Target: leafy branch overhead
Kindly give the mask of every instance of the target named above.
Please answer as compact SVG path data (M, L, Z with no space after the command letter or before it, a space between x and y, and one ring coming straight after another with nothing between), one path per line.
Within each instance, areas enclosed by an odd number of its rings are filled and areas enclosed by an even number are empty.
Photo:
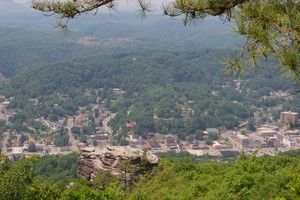
M176 16L185 15L186 19L196 19L203 18L209 15L216 16L218 15L223 16L231 16L231 10L236 6L247 1L245 0L230 0L226 1L222 0L206 0L202 1L194 0L176 0L166 5L162 5L164 14L172 17ZM55 1L51 0L32 0L32 6L34 9L42 11L46 16L55 15L59 20L58 25L63 25L67 24L62 21L64 19L68 20L74 18L75 16L91 12L97 12L100 7L105 5L110 9L114 9L116 4L115 1L117 0L66 0L68 1L60 0ZM136 0L140 7L142 12L150 11L150 6L151 0Z
M74 18L75 16L94 11L98 12L97 11L98 8L104 5L111 7L113 6L113 0L76 0L63 2L59 1L52 1L44 0L46 1L33 0L32 2L32 6L34 9L42 11L46 16L50 16L55 15L58 20L57 26L64 28L65 28L68 20Z
M202 19L208 16L218 16L227 21L233 21L236 25L237 29L237 33L247 38L246 42L243 47L243 51L237 57L237 59L230 59L227 63L235 73L241 73L244 68L243 66L250 62L256 66L262 58L275 57L279 59L282 65L282 69L287 72L299 81L300 79L300 60L299 56L300 44L300 1L296 0L200 0L174 0L173 2L162 6L164 14L171 17L182 16L184 24L197 19ZM58 22L58 26L65 28L68 20L76 16L93 11L97 12L98 8L105 5L110 9L115 9L115 0L78 0L60 1L34 0L32 7L43 12L46 15L56 15ZM150 2L143 0L137 0L140 6L142 12L149 11ZM245 55L250 59L245 59Z

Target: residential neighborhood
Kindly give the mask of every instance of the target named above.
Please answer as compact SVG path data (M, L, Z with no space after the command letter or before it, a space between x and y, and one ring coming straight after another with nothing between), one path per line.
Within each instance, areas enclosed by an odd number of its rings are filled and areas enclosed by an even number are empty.
M174 152L186 151L194 155L203 155L227 157L236 157L242 151L248 154L253 154L255 151L257 156L269 155L273 156L279 153L300 148L300 130L292 128L297 126L298 122L298 113L289 111L280 113L280 121L276 124L263 124L254 131L249 131L244 128L247 122L242 124L233 130L228 130L224 127L214 127L205 129L200 137L195 135L187 141L180 140L176 134L165 134L149 132L144 139L140 136L135 136L128 132L125 141L124 148L139 149L145 149L154 153L161 152L176 151ZM22 156L34 154L44 155L49 154L66 154L72 152L77 152L86 147L106 148L106 146L113 146L112 141L113 133L108 124L115 114L108 111L100 102L91 106L93 111L97 110L97 113L86 112L86 108L79 108L77 116L68 116L55 122L47 120L43 118L38 118L34 121L39 122L42 127L39 136L30 134L25 132L21 134L14 130L7 130L4 134L2 142L2 153L9 155L12 160L17 160ZM10 104L8 99L0 103L0 120L7 120L16 113L11 110L7 111L6 106ZM66 143L62 143L55 142L55 136L66 134L68 138ZM95 126L94 134L87 134L91 123ZM125 94L123 90L117 89L113 90L119 95Z

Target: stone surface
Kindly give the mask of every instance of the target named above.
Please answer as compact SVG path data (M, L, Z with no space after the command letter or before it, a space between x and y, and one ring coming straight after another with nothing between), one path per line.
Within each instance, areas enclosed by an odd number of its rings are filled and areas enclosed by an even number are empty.
M112 174L120 177L124 172L124 163L127 162L129 163L127 167L130 172L125 175L130 177L133 174L138 175L150 170L157 165L159 161L158 157L151 153L147 152L146 155L147 164L146 166L142 164L143 156L143 151L141 150L133 149L129 147L121 147L115 146L113 147L109 146L105 149L87 148L82 149L82 156L79 157L77 161L77 174L81 177L89 181L95 178L99 171L104 170L110 170Z

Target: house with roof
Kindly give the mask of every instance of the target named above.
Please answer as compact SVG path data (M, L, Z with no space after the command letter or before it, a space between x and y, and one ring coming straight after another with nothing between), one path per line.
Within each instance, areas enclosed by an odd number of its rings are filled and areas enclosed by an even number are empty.
M206 132L209 134L218 134L219 132L217 128L206 128Z
M87 147L85 143L80 142L80 143L77 144L77 145L79 149L80 150Z
M236 156L240 155L239 151L235 150L220 150L221 156L224 157L238 157Z
M151 147L149 143L145 143L139 147L142 149L151 150Z
M159 143L155 141L153 142L149 142L149 143L151 150L162 150L162 149Z
M215 149L220 149L224 148L223 145L216 141L213 141L213 143L212 147Z
M179 141L178 146L180 150L185 150L186 149L183 143L181 141L180 143Z
M200 149L199 142L200 141L194 141L196 142L192 142L190 145L190 148L194 150L196 150Z
M165 143L170 150L173 150L178 149L178 146L174 137L175 136L169 135L167 137L166 135L165 142Z
M19 147L20 146L20 142L18 138L11 140L10 144L12 148L13 147Z

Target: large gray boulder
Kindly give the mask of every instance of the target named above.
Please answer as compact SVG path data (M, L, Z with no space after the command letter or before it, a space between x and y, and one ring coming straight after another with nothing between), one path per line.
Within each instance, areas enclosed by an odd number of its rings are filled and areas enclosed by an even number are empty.
M132 174L137 175L142 174L150 170L158 164L159 160L157 156L151 153L142 151L142 150L133 149L129 147L121 147L116 146L112 147L108 147L105 149L89 148L85 148L81 150L84 153L80 156L77 161L77 174L81 177L85 179L90 181L94 179L101 170L110 170L112 174L118 177L124 175L124 167L128 168L126 174L129 179Z

